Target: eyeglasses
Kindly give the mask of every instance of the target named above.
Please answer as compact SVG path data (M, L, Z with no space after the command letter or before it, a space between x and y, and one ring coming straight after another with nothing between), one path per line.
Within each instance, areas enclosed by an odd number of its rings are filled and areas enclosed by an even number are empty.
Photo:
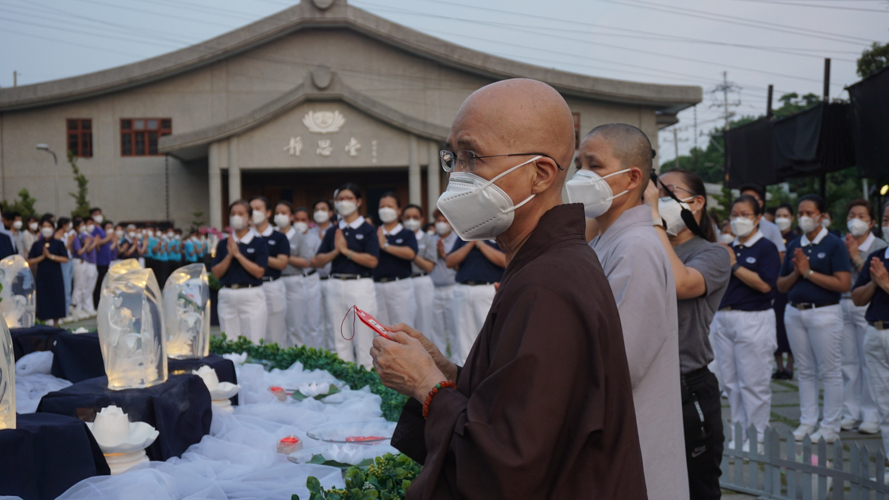
M675 193L678 190L683 191L694 196L698 196L697 194L687 189L680 186L676 185L675 184L671 185L662 184L663 186L664 187Z
M552 160L557 166L559 170L565 170L551 156L543 153L517 153L480 156L471 151L466 150L462 150L455 153L448 150L440 150L440 156L441 166L445 172L453 172L459 165L459 170L464 171L475 172L476 168L476 160L481 159L499 157L524 156L543 156Z

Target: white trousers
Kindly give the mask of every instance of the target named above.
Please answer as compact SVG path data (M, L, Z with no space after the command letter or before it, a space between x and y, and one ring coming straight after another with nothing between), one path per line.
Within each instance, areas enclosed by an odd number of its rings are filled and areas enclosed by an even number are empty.
M448 354L449 345L453 346L456 329L455 330L454 315L452 310L455 285L434 286L433 299L433 321L432 336L427 336L430 340L438 346L442 353Z
M843 417L848 417L861 422L876 422L880 419L872 396L868 376L866 356L864 354L864 340L868 326L865 315L868 306L856 307L850 297L841 300L843 315L844 327L842 337L842 371L844 386Z
M262 289L265 295L267 316L266 327L264 334L265 343L270 343L274 342L283 347L287 341L287 333L285 321L286 299L286 291L284 283L280 279L270 282L263 282Z
M889 330L879 330L869 325L866 331L864 343L864 351L868 366L868 375L875 403L878 410L880 427L882 438L884 455L889 454Z
M413 321L413 327L422 333L431 340L438 336L434 331L433 315L434 287L431 277L427 276L421 276L410 279L413 283L415 302L415 317Z
M838 304L830 306L800 311L796 308L788 305L785 314L785 325L798 372L801 414L800 423L813 426L818 425L818 375L820 374L824 388L823 417L819 426L839 433L843 400L843 386L841 366L842 353L841 340L843 328L842 307Z
M373 366L370 351L375 333L357 321L353 339L347 341L341 333L341 326L348 310L354 305L379 319L376 312L380 310L377 304L374 288L374 283L371 278L363 278L356 280L343 280L331 278L327 281L328 299L328 315L333 326L333 341L336 354L345 361L355 362L369 369ZM349 334L344 328L342 333Z
M495 294L494 285L472 285L456 284L454 291L453 304L452 308L456 330L451 347L452 353L451 360L458 365L463 365L484 323L493 301Z
M385 283L374 283L377 303L377 312L367 311L384 325L393 325L402 323L415 328L416 304L414 287L412 279L404 279Z
M316 348L322 348L326 346L322 319L321 292L320 280L316 272L310 276L299 275L282 277L285 286L287 307L285 317L286 328L288 333L287 346L303 345Z
M711 340L722 382L730 403L732 424L740 423L744 431L744 436L733 436L746 442L746 434L750 425L755 425L758 442L764 442L764 431L769 424L771 395L771 364L774 351L777 347L775 315L773 309L762 311L717 311L711 326Z
M334 340L334 336L336 333L331 322L331 316L329 313L328 296L329 284L330 278L322 281L319 276L320 281L322 318L323 348L331 351L335 351Z
M94 304L93 293L98 277L97 265L79 261L75 265L74 290L72 300L76 303L79 310L91 313L96 313L96 304Z
M265 336L268 316L265 294L262 287L236 289L225 288L219 289L218 300L218 313L221 331L226 334L228 338L233 339L243 336L255 343Z

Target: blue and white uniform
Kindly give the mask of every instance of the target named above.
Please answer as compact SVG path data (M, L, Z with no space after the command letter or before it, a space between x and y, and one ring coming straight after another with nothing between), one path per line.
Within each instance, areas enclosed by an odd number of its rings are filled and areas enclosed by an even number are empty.
M777 247L758 230L743 244L736 238L731 249L735 253L737 264L756 273L772 289L767 293L763 293L747 285L733 272L727 289L712 322L710 336L722 382L729 399L732 424L740 423L745 435L734 437L746 443L746 431L752 425L756 426L758 443L764 441L764 430L769 425L771 394L771 359L776 347L776 322L772 305L781 263Z
M439 235L435 235L429 245L436 251L435 266L430 274L430 278L434 286L433 295L433 328L427 336L445 354L448 345L454 346L456 329L453 311L453 300L456 283L455 279L457 270L447 268L446 258L438 255L438 241L442 241L445 255L450 252L458 237L454 231L451 231L443 237Z
M884 454L889 452L889 293L878 286L867 308L865 316L868 325L864 341L864 352L868 369L867 373L878 414ZM884 248L876 251L867 256L866 263L862 268L852 289L871 283L870 263L873 258L879 258L885 267L889 268L889 248Z
M285 322L286 298L286 289L284 283L280 281L281 270L269 267L267 261L265 274L262 279L263 283L262 287L265 295L268 317L265 336L266 342L275 342L282 346L286 345L288 336ZM277 257L282 254L290 256L290 245L286 236L276 230L268 223L266 229L259 234L263 241L267 244L269 257Z
M416 327L414 323L416 316L416 302L412 277L412 261L398 257L387 252L385 246L380 249L378 266L373 270L374 287L377 299L378 309L375 317L385 325L393 325L403 323ZM409 247L416 253L418 248L416 238L413 232L403 227L400 222L390 231L383 229L388 246Z
M227 334L229 338L235 339L239 336L244 336L252 342L258 342L266 332L267 318L267 309L262 279L249 274L237 259L232 259L227 272L218 280L223 287L219 290L218 311L221 331ZM255 230L251 228L241 239L235 237L240 253L259 266L267 268L268 246ZM214 266L223 260L228 254L228 239L221 239L217 245L215 257L213 261Z
M843 319L840 303L841 293L825 289L808 280L801 277L788 292L788 304L785 314L785 321L788 337L799 372L799 394L801 410L800 424L813 427L818 425L818 369L824 386L823 418L820 423L820 427L839 434L843 400L843 385L841 368ZM802 248L814 272L831 276L837 272L850 272L851 268L845 243L822 228L812 242L806 234L788 244L780 275L787 276L794 272L793 259L796 248Z
M451 344L452 361L459 365L464 363L483 325L492 304L496 292L494 284L501 281L505 269L494 264L477 247L472 249L459 266L455 278L457 284L454 291L453 305L454 323L457 331ZM458 237L449 253L453 253L468 243ZM477 242L477 245L487 245L497 250L501 250L494 239Z
M372 359L370 353L374 334L368 329L359 329L352 340L345 340L341 334L340 328L349 308L355 306L375 316L379 310L375 294L371 268L363 266L341 254L331 261L330 279L328 281L328 315L333 326L333 340L337 355L343 360L355 362L368 368L372 367ZM341 229L350 250L359 253L365 253L378 258L380 253L379 244L375 228L365 221L364 216L360 216L350 223L340 220L339 225L330 227L324 237L317 253L329 253L335 249L335 236L337 228Z

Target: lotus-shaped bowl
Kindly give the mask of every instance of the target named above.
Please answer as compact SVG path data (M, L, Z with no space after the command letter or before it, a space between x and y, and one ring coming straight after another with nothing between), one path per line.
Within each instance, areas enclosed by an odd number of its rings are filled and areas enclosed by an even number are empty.
M129 426L129 434L121 439L110 438L102 433L98 435L94 434L96 440L104 454L108 454L129 453L143 449L151 445L159 435L159 431L147 423L141 422L131 422ZM89 422L86 424L91 431L93 430L93 423Z
M229 383L231 382L220 382L215 390L210 390L211 399L214 400L228 399L236 395L239 391L240 385Z

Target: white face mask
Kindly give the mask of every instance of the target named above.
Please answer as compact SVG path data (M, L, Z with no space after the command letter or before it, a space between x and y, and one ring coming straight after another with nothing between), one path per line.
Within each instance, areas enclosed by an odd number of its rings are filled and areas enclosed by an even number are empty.
M719 237L720 242L730 245L734 242L735 237L732 234L722 233Z
M626 169L606 175L603 177L590 170L578 170L572 179L565 184L570 203L583 203L586 218L592 219L601 216L609 210L612 204L612 200L628 193L628 189L614 196L611 186L604 180L609 177L627 172L631 169Z
M84 228L86 228L86 233L88 234L92 234L94 230L94 226L92 225L88 225Z
M39 224L36 222L31 222L33 223L29 223L29 228L32 232L36 232L38 229Z
M45 240L51 238L54 233L54 229L50 227L45 227L41 228L41 233Z
M417 219L405 219L403 222L404 227L411 231L415 232L421 229L422 225L421 221Z
M821 224L823 228L829 228L831 225L832 221L828 218L823 218Z
M330 218L329 212L321 210L314 212L313 217L314 221L318 224L323 224L327 222Z
M854 218L847 221L847 227L850 233L855 237L859 237L865 234L869 231L869 224L857 218Z
M749 235L753 232L755 224L754 221L745 217L736 217L731 220L730 224L733 233L739 237L745 237Z
M136 232L135 231L131 231L127 233L128 238L131 239L135 238L136 234Z
M347 217L351 215L356 211L358 207L357 202L349 200L344 200L340 201L336 201L334 205L336 210L339 215L343 217Z
M783 217L779 217L775 219L775 223L782 232L785 232L789 230L792 224L792 219Z
M683 203L677 203L673 198L665 197L658 200L658 212L664 220L667 226L666 231L668 235L675 236L687 227L681 216L682 208L691 210L686 201L693 199L692 197L682 200Z
M476 241L490 239L500 235L510 227L514 219L514 212L535 197L534 193L519 204L514 204L510 196L493 182L521 167L537 160L541 156L536 156L531 159L506 170L489 181L477 175L467 172L451 172L447 190L438 198L437 207L450 222L454 230L460 238L466 241Z
M302 233L300 234L305 233L308 229L308 224L304 222L297 222L293 225L297 232Z
M800 228L807 234L813 232L817 227L817 225L814 218L806 216L800 216L798 220Z
M439 236L443 236L447 234L451 231L451 227L449 223L443 221L435 222L435 231Z
M252 210L252 221L255 226L258 226L262 224L266 221L266 216L264 212L257 210Z
M279 228L285 228L290 227L291 223L290 222L290 216L283 214L275 214L274 221L275 225Z
M391 223L397 219L398 215L397 210L387 207L379 208L378 213L381 221L385 224Z
M17 230L19 230L21 229L23 224L22 221L14 221L13 223L13 227Z
M102 223L104 219L102 214L101 214L94 216L93 219L97 224L101 224Z
M115 231L116 238L120 238L123 236L124 232L125 231L120 230Z
M231 215L230 218L230 224L232 228L237 231L242 230L247 226L246 218L244 216L236 215Z

